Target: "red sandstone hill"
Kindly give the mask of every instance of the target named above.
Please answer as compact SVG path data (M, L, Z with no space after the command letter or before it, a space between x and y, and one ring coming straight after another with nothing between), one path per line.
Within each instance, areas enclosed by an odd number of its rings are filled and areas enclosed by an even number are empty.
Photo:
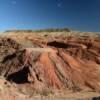
M62 35L58 36L47 35L43 36L37 35L28 35L30 34L24 35L19 35L19 36L15 34L14 35L10 35L1 38L0 41L0 75L6 78L7 81L17 84L18 86L23 85L27 87L27 85L31 87L32 90L36 91L40 91L50 89L55 90L66 91L70 90L74 92L88 91L92 91L100 93L100 37L98 36L92 36L88 35L84 36L66 36Z

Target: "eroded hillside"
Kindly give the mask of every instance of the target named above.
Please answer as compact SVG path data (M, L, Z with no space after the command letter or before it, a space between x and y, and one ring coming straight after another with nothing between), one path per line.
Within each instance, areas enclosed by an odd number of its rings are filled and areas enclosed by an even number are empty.
M18 89L24 86L24 88L30 87L33 91L39 91L41 92L45 90L56 91L62 91L83 92L81 91L90 92L96 92L100 93L100 38L99 36L87 35L67 35L69 36L63 35L47 35L49 34L42 35L37 34L39 35L28 34L26 33L21 35L15 34L10 34L3 36L0 40L0 75L4 77L7 81L17 85Z

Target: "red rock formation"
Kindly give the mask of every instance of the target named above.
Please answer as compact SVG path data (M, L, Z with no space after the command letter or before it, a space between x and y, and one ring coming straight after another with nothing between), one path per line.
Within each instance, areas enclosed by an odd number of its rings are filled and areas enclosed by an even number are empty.
M42 68L42 71L45 73L42 75L44 80L45 80L46 86L51 86L55 87L59 89L71 89L76 91L85 90L89 90L100 91L100 70L100 50L100 46L99 48L100 41L96 39L98 38L81 37L81 39L77 37L70 37L72 38L66 37L66 40L65 40L61 42L59 40L55 41L56 40L44 44L46 46L44 47L49 47L53 49L54 51L53 53L53 51L49 53L41 53L41 55L38 59L37 62L39 66L39 68ZM41 43L39 41L39 44L42 44L43 45L42 41ZM96 44L98 45L93 45ZM35 42L34 40L33 42Z
M52 41L50 38L51 37L39 37L37 36L34 40L34 36L32 37L27 37L28 42L29 41L32 41L33 45L37 45L37 47L24 48L24 50L22 49L18 49L16 50L18 51L13 53L17 56L11 56L9 53L9 57L13 57L9 60L5 60L5 62L1 62L6 69L8 67L9 70L4 69L7 74L6 77L10 80L16 82L15 79L16 79L21 75L22 76L21 80L24 84L24 82L28 82L32 85L34 89L40 90L44 89L51 88L62 90L67 90L67 89L75 91L79 91L83 90L88 91L96 91L100 92L100 45L100 38L96 37L88 37L90 36L84 37L75 37L77 36L69 37L63 37L55 38L54 36ZM19 82L17 79L17 84ZM11 67L9 66L14 65ZM7 71L11 70L10 71L10 72Z

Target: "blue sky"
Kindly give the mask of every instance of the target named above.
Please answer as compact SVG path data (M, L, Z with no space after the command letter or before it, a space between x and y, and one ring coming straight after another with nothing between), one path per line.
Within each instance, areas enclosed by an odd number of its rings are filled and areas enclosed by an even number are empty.
M66 27L81 31L93 31L100 32L100 0L0 0L0 31L3 31L11 29L33 29L58 28L64 28Z

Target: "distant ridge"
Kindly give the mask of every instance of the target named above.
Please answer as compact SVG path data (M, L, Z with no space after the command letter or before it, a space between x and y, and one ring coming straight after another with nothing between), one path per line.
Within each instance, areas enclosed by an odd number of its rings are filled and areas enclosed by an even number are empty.
M48 28L50 29L45 29L33 30L9 30L5 31L5 33L8 32L17 32L15 33L20 32L29 32L27 33L36 32L68 32L72 31L68 28Z

